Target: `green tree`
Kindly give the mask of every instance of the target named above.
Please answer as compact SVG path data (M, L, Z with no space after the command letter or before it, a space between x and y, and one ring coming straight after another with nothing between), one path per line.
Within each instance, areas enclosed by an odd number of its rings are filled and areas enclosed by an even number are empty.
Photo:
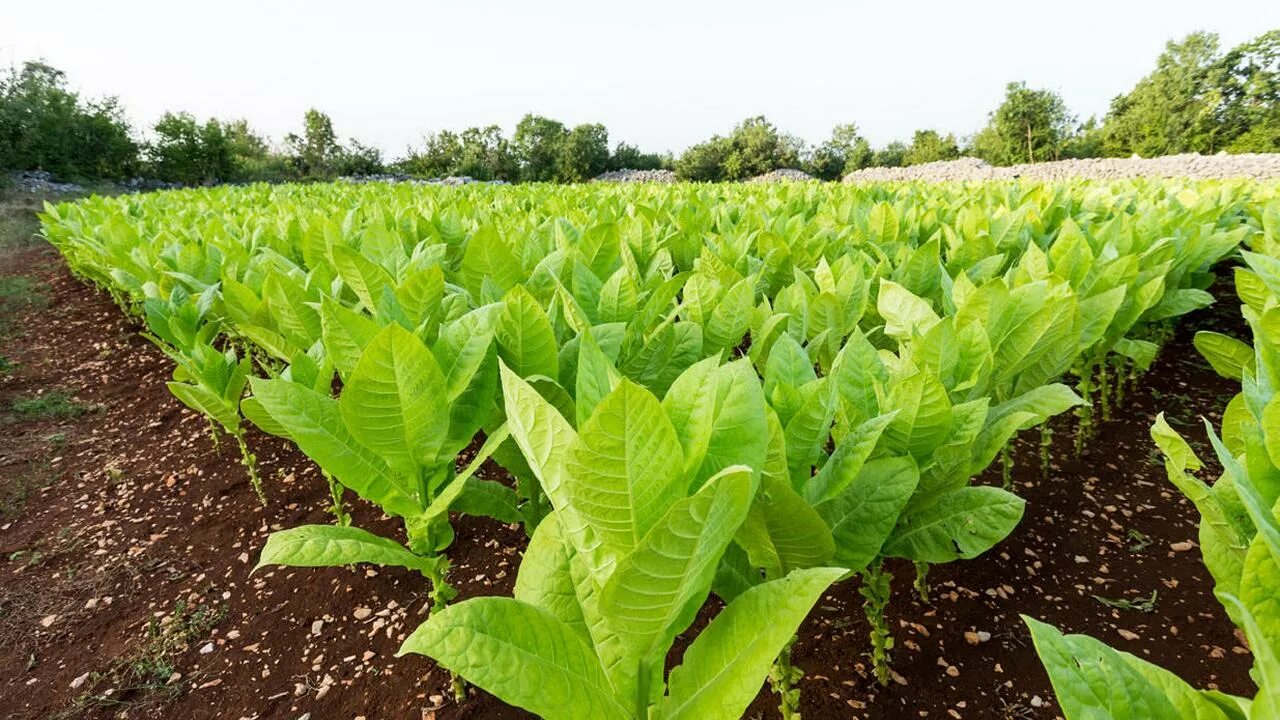
M674 169L678 177L683 180L705 182L717 182L725 179L724 165L732 150L732 145L728 138L717 135L706 141L694 145L685 150L675 162Z
M42 168L62 177L76 179L99 178L123 178L137 170L139 147L117 101L111 97L88 102L69 89L63 72L43 62L25 62L20 69L12 68L0 77L0 168L22 170Z
M835 180L848 173L869 165L873 154L869 142L861 136L856 123L839 124L833 128L831 137L818 146L810 153L806 166L808 172L816 177L826 180Z
M1217 110L1221 100L1220 77L1222 72L1217 34L1196 31L1179 42L1169 42L1157 61L1155 70L1140 80L1130 92L1114 99L1104 121L1103 144L1107 155L1122 156L1136 153L1145 157L1196 151L1209 154L1223 148L1218 136Z
M912 143L903 154L903 164L908 166L930 162L949 160L959 157L960 153L958 145L954 135L949 134L944 137L934 130L919 130L914 133Z
M341 151L330 117L326 114L313 108L308 110L304 116L304 130L301 136L292 133L286 136L286 145L290 148L291 154L301 176L308 178L326 178L334 175L334 163Z
M1060 159L1074 121L1060 95L1050 90L1031 89L1023 81L1007 84L1005 99L991 116L987 127L975 137L972 150L975 154L993 164L1008 165L1023 162L1029 163Z
M568 132L563 123L541 116L526 114L517 125L513 137L513 144L520 166L520 179L525 181L548 182L556 179L562 145Z
M904 164L907 147L904 143L897 141L893 141L873 153L869 166L880 167L900 167Z
M232 147L221 123L212 118L201 124L191 114L166 112L153 127L155 138L147 147L147 155L152 173L161 180L192 185L209 184L231 179L235 169Z
M601 124L583 124L575 127L562 138L556 165L556 179L561 182L583 182L603 173L607 166L610 158L607 129Z
M1218 63L1218 71L1212 75L1220 83L1217 94L1220 104L1217 114L1219 142L1234 152L1280 152L1280 30L1272 30L1227 52Z
M644 153L637 147L620 141L609 158L608 169L613 170L629 169L636 170L651 170L664 168L671 165L670 159L658 153Z

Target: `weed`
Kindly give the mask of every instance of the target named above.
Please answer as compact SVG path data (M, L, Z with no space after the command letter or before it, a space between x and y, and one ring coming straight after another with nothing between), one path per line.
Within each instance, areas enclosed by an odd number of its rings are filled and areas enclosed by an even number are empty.
M63 718L76 717L91 705L100 707L151 704L173 699L183 692L184 683L178 682L174 662L192 643L206 636L226 616L226 608L199 604L191 607L185 600L178 600L171 614L162 620L153 618L148 622L143 639L136 647L115 660L104 670L90 672L85 686L89 689L73 700L70 706L56 717Z
M1134 599L1125 598L1113 599L1094 595L1093 598L1105 606L1124 610L1134 610L1145 613L1152 613L1155 609L1157 598L1157 591L1153 590L1149 596L1140 596Z
M71 418L79 417L93 407L76 401L70 393L62 390L54 390L37 396L22 398L13 401L11 408L18 416L24 419Z
M1152 545L1155 541L1140 531L1135 529L1128 529L1127 536L1130 542L1128 546L1128 550L1135 553L1142 552Z

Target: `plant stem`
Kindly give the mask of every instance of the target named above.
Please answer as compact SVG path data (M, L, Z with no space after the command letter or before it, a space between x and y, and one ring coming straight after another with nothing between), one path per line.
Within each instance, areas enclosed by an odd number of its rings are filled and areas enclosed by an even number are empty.
M784 646L769 672L768 680L773 690L779 697L779 710L783 720L800 720L800 691L798 684L803 677L803 671L792 664L792 650L797 637L793 636Z
M1108 362L1105 357L1099 365L1100 373L1100 377L1099 396L1101 408L1101 413L1103 421L1111 421L1110 377Z
M862 582L858 592L864 597L864 612L871 629L869 635L872 646L870 656L877 681L883 686L887 686L890 679L889 656L894 644L885 614L890 599L892 575L883 569L883 560L878 559L861 572Z
M345 508L343 498L344 488L331 474L321 471L328 485L332 503L329 511L335 516L335 521L338 526L345 527L350 525L350 517Z
M256 457L249 449L242 430L239 430L233 433L239 447L241 455L241 464L245 466L248 472L251 483L256 494L261 504L265 506L267 501L263 487L256 466Z
M1042 480L1047 480L1051 465L1051 455L1053 431L1047 420L1040 427L1041 431L1040 456L1041 464L1040 468Z
M930 566L927 562L915 561L916 576L913 585L921 601L927 604L930 602L930 588L928 580L928 573Z
M1013 465L1012 448L1012 437L1010 443L1003 446L1000 451L1003 488L1009 490L1013 487L1012 475Z
M217 422L211 417L207 417L209 423L210 435L214 453L218 453L220 446L220 440Z

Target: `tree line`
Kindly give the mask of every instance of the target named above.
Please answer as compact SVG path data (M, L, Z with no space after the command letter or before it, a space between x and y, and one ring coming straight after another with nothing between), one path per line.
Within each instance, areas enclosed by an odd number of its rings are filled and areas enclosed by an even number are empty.
M330 117L316 109L306 111L301 130L275 145L242 120L198 119L184 112L165 113L143 138L127 121L117 98L88 99L69 88L65 74L44 62L28 62L0 77L0 169L44 169L66 179L118 179L140 175L189 185L228 182L319 180L392 171L424 177L460 176L512 182L581 182L615 169L672 169L681 179L699 181L740 180L781 168L800 168L821 179L836 179L851 171L872 166L903 166L971 156L999 165L1073 158L1162 155L1187 152L1280 152L1280 30L1272 30L1224 52L1215 33L1197 32L1167 44L1153 70L1126 93L1114 98L1104 116L1080 121L1056 92L1013 82L981 131L962 138L932 129L917 130L908 142L896 141L875 149L852 122L835 126L829 138L814 147L780 130L763 116L747 118L727 133L693 145L679 155L647 153L622 141L612 146L604 124L567 125L554 119L528 113L508 139L497 125L431 133L397 160L386 162L379 150L353 138L341 143Z

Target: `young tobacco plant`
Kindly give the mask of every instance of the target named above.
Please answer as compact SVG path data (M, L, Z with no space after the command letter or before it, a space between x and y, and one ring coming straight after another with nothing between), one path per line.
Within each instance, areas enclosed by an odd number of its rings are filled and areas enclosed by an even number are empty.
M494 363L490 342L463 344L467 351L449 355L451 346L444 338L436 347L449 372L445 372L433 351L402 326L391 323L365 346L338 400L291 377L251 380L253 396L245 401L246 413L268 432L288 438L340 484L404 522L408 545L353 527L310 525L272 533L262 552L259 565L326 566L366 562L407 567L431 579L434 608L441 609L456 593L447 583L448 561L442 554L454 538L447 516L451 507L464 505L469 513L494 515L508 522L519 521L512 491L497 483L476 478L474 472L508 436L503 426L490 433L475 459L461 474L455 474L455 459L481 426L485 402L463 402L475 379Z
M754 697L774 661L821 593L846 571L835 567L798 570L747 590L735 598L690 644L680 665L664 676L665 659L676 637L689 627L709 592L721 558L747 516L756 487L752 469L730 464L703 481L686 468L704 468L703 462L686 456L671 418L652 393L626 379L618 381L578 431L528 384L503 366L502 379L509 428L555 509L537 528L521 564L514 598L491 597L468 600L434 614L405 641L400 653L422 653L507 702L550 719L738 718Z

